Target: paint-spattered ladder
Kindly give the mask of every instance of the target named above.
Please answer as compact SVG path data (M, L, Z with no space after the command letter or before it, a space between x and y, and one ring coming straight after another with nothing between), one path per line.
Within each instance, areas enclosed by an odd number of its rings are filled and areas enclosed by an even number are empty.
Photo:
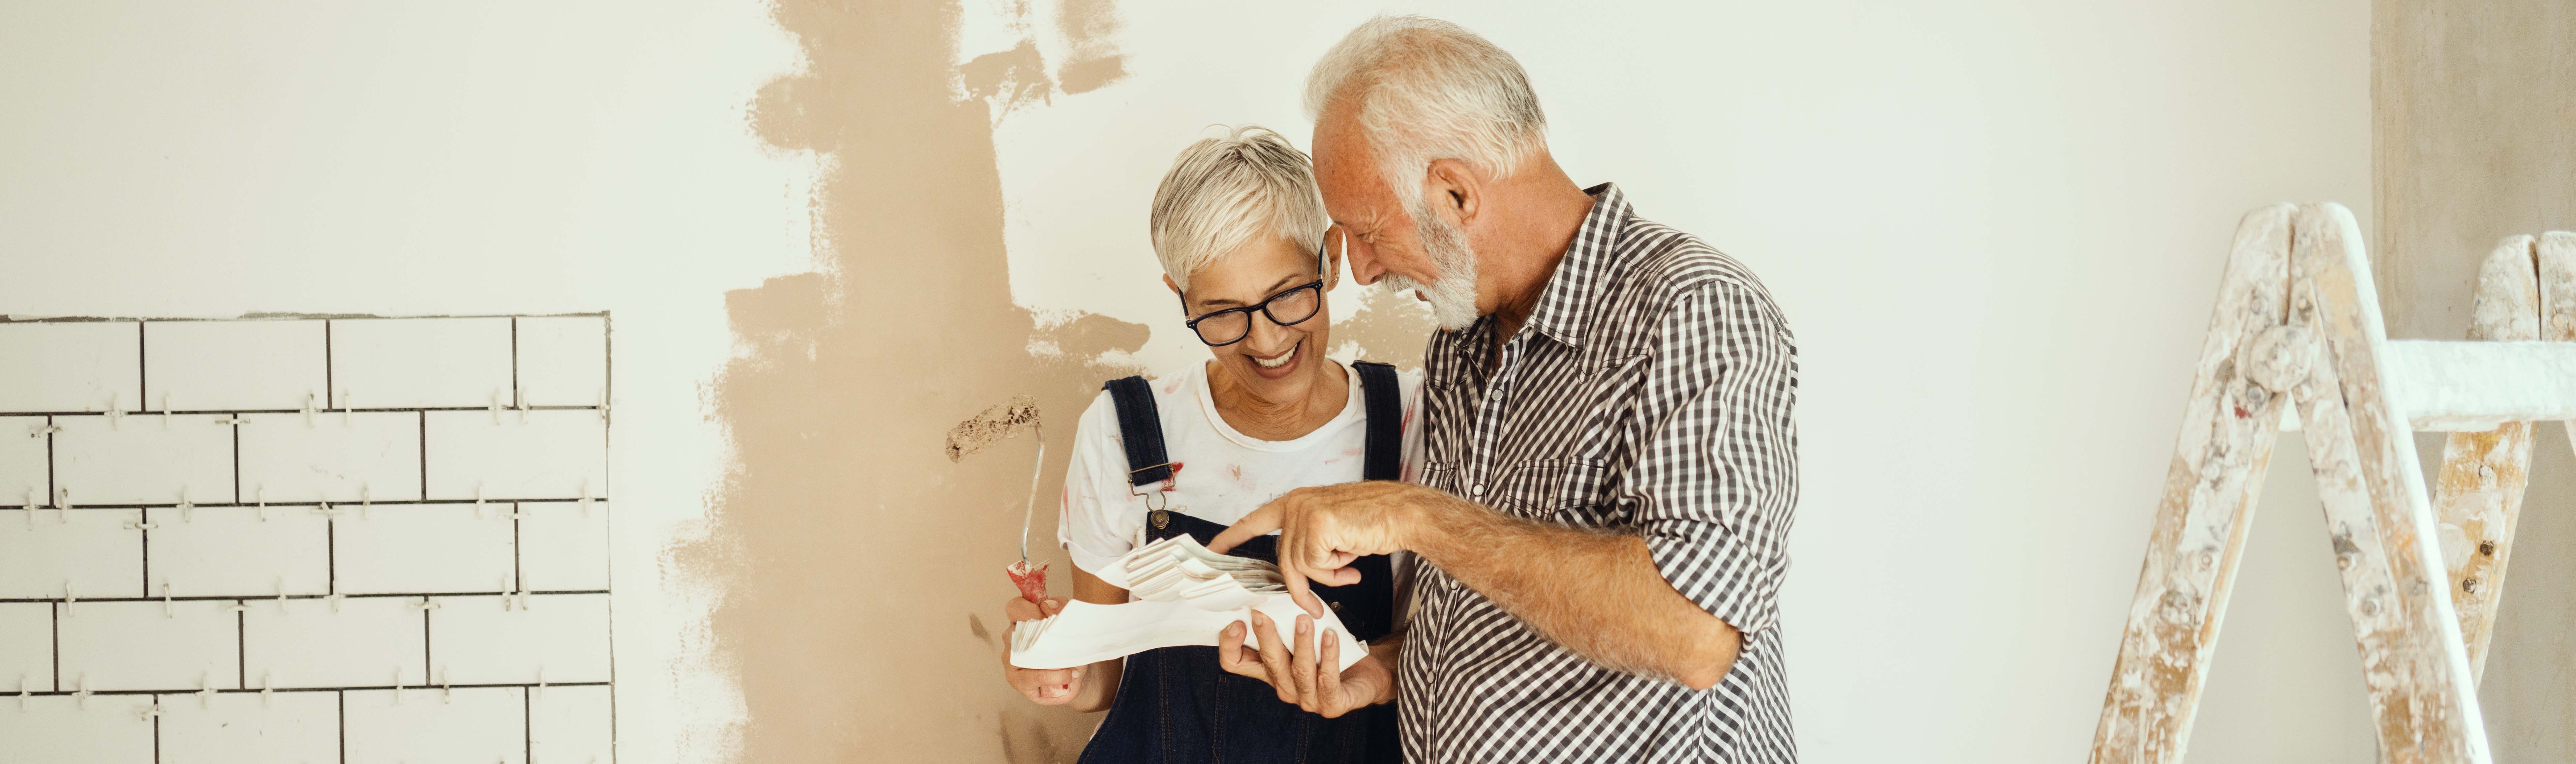
M2359 647L2383 762L2489 762L2476 691L2530 461L2534 422L2576 418L2576 233L2507 238L2486 261L2478 277L2471 341L2387 341L2357 226L2340 204L2276 205L2248 213L2239 226L2203 351L2092 750L2092 762L2180 762L2257 495L2278 432L2303 429ZM2451 431L2434 495L2429 500L2411 436L2416 431Z

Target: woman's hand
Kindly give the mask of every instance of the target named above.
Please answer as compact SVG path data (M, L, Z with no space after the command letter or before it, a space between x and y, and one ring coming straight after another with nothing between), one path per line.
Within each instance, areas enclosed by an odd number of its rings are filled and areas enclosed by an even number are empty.
M1062 705L1072 702L1078 693L1087 667L1044 670L1022 668L1010 665L1006 653L1004 666L1006 681L1033 702L1042 705ZM1051 617L1063 608L1063 601L1049 597L1042 606L1020 597L1011 597L1006 604L1006 614L1013 623Z
M1328 718L1336 718L1352 710L1392 700L1395 693L1395 679L1387 664L1392 661L1395 645L1376 648L1345 671L1331 668L1339 665L1339 637L1328 633L1317 639L1313 619L1302 614L1296 619L1294 645L1320 645L1315 649L1297 652L1279 635L1273 621L1257 610L1251 612L1258 649L1245 645L1245 627L1238 621L1220 632L1219 659L1222 668L1228 672L1266 682L1274 688L1280 700Z

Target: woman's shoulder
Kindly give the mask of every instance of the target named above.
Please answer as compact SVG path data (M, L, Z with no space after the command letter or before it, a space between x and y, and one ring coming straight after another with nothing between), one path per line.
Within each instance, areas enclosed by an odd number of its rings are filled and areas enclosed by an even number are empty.
M1175 411L1188 410L1196 405L1190 385L1191 375L1185 372L1154 377L1141 374L1104 381L1087 406L1077 425L1077 438L1083 441L1116 443L1119 438L1119 427L1115 401L1108 388L1110 382L1130 378L1141 379L1148 386L1159 416L1168 420Z

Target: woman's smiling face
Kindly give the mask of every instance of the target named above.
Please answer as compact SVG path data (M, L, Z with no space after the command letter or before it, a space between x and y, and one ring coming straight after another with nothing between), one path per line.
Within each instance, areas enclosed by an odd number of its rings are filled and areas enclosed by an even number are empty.
M1194 320L1225 309L1258 305L1277 296L1270 312L1293 319L1311 297L1313 315L1284 327L1259 310L1201 321L1202 334L1222 340L1229 332L1217 326L1248 318L1249 328L1237 342L1209 347L1220 369L1260 398L1276 401L1300 400L1312 391L1327 352L1332 316L1323 293L1333 286L1331 274L1320 273L1316 252L1281 236L1257 236L1190 274L1190 288L1181 294L1185 314ZM1293 295L1287 294L1320 280L1324 287Z

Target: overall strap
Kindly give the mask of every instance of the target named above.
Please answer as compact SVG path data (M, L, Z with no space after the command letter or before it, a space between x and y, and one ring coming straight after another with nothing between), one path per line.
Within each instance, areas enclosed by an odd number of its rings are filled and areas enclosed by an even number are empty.
M1128 477L1131 486L1141 486L1171 478L1171 472L1158 411L1149 382L1142 375L1109 380L1103 385L1114 405L1129 468Z
M1362 361L1350 365L1359 375L1366 418L1363 470L1363 480L1395 480L1401 478L1400 469L1403 417L1399 379L1394 367L1388 364Z

